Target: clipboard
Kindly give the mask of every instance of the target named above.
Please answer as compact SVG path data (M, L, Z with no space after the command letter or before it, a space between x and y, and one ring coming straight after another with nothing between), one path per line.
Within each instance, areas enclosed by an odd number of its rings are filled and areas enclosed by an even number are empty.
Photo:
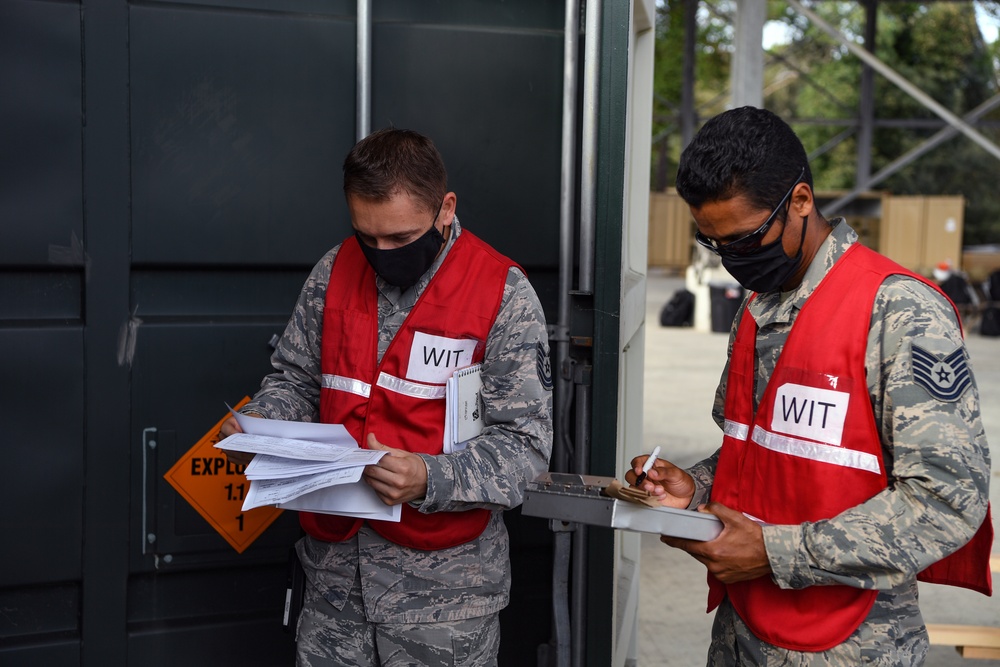
M605 491L618 481L611 477L605 477L551 472L542 474L527 485L521 514L569 522L704 541L712 540L720 534L723 526L720 520L712 514L659 506L654 507L642 503L608 496Z

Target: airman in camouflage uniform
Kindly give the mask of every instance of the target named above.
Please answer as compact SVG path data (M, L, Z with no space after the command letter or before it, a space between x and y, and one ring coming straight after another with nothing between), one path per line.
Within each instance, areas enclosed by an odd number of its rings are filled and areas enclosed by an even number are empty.
M452 547L426 552L392 543L364 524L354 537L342 542L327 542L307 536L296 545L308 581L305 603L297 631L298 665L495 665L499 641L499 611L508 604L510 584L509 543L501 511L520 505L526 482L546 470L551 451L551 381L545 320L538 298L524 274L514 266L508 272L499 312L487 338L482 374L486 429L459 452L435 455L419 454L426 468L426 493L409 503L423 513L456 512L476 508L491 510L487 527L477 539ZM241 411L281 420L318 421L321 380L321 345L325 299L333 264L341 245L325 254L309 276L271 361L276 371L264 379L260 390ZM400 289L377 276L379 360L463 231L455 216L443 250L412 288Z
M768 575L782 590L837 584L878 591L873 609L846 641L826 651L802 652L776 646L756 638L726 598L716 612L708 665L848 666L855 665L909 666L923 664L929 643L917 601L917 573L967 543L984 520L988 500L989 456L974 379L952 397L942 398L934 379L914 371L914 355L927 354L953 359L955 368L968 365L959 322L951 305L933 288L911 277L896 274L886 279L877 292L867 339L865 365L868 389L890 485L867 501L826 520L795 525L765 525L757 529L761 543L741 547L745 562L728 561L708 544L662 537L664 542L689 551L719 577L743 569L732 581ZM810 204L809 236L789 247L788 237L798 237L800 230L785 221L791 230L783 243L786 257L804 244L803 266L779 289L759 293L735 318L729 345L730 359L743 310L748 308L757 324L753 405L755 413L797 316L820 282L859 237L842 218L826 222ZM644 486L674 506L691 492L685 506L693 510L709 500L721 450L683 472L666 462L652 470ZM728 361L714 401L713 417L723 429L729 365ZM742 109L732 111L758 122L763 111ZM706 509L718 514L727 510L712 502ZM743 517L730 517L723 521L736 527ZM709 211L709 205L692 206L692 211ZM729 241L729 235L720 234L714 239ZM632 463L641 467L644 456ZM764 562L752 562L757 553Z

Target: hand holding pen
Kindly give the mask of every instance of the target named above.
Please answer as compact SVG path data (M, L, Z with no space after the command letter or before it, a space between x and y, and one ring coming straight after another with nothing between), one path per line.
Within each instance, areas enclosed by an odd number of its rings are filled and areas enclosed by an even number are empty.
M648 471L652 468L655 463L660 452L660 447L656 446L641 468L641 472L637 477L634 483L634 486L638 486L646 479Z
M642 457L637 457L632 461L633 469L627 472L626 477L634 476L633 486L647 491L653 495L662 505L677 508L687 508L695 492L695 483L690 474L666 460L659 458L660 448L658 445L641 465L639 474L634 473Z

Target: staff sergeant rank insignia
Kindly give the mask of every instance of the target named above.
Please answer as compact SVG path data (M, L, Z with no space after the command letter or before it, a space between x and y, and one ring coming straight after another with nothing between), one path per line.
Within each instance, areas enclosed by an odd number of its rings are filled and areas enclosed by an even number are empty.
M551 391L553 387L553 379L552 375L551 362L549 357L546 353L543 343L539 340L536 345L536 366L538 375L540 382L545 390Z
M956 401L971 384L971 375L964 352L961 347L946 356L934 354L913 343L911 356L914 382L926 389L931 396L943 401Z

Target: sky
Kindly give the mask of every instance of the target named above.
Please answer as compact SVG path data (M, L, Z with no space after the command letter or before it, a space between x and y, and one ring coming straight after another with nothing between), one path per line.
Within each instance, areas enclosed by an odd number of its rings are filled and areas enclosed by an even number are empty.
M1000 28L1000 21L987 15L982 10L981 3L975 3L977 18L980 28L987 43L992 43L996 41L998 37L998 28Z

